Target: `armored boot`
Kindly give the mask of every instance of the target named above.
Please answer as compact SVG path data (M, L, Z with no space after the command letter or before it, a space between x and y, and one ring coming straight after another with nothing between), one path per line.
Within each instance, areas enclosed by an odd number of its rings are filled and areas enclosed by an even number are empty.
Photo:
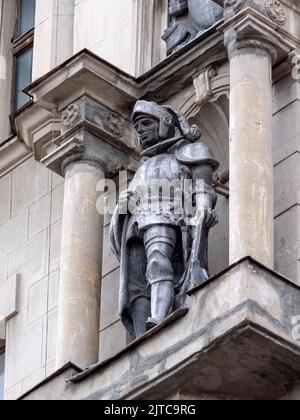
M146 325L147 331L159 324L170 315L174 306L175 291L174 290L174 270L172 264L172 259L176 243L176 232L172 227L164 226L156 226L148 229L144 239L147 257L147 280L151 287L151 317L147 320Z
M175 294L174 289L173 282L169 281L162 281L152 284L151 289L151 318L147 318L146 327L147 331L153 328L158 325L171 314L174 304L174 296Z

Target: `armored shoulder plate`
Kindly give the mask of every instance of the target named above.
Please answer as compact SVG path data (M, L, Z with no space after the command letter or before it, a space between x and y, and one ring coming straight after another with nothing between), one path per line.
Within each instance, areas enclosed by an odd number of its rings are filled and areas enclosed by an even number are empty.
M204 143L198 142L196 143L186 143L179 146L176 151L176 157L179 162L185 165L190 166L194 166L202 164L208 164L212 166L214 171L218 169L220 164L216 161L212 152L208 146Z

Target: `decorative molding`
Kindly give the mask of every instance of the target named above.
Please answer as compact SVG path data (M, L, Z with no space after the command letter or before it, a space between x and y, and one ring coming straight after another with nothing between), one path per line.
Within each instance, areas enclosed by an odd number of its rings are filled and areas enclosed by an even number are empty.
M10 172L19 165L33 155L32 150L16 137L15 137L0 148L0 178L4 176Z
M225 37L224 41L231 58L243 51L247 51L249 48L257 51L258 54L264 53L267 57L271 59L273 65L277 64L285 60L296 47L295 38L285 31L282 31L265 16L251 8L246 8L232 18L218 29L224 31Z
M211 82L213 77L217 75L217 71L214 67L210 67L207 69L198 76L194 78L193 82L194 82L195 93L196 93L195 103L201 107L211 99L213 95L212 87L212 83Z
M73 127L75 125L80 121L81 117L80 107L76 104L70 104L67 108L62 114L61 122L64 127L69 128Z
M34 82L27 88L27 92L33 97L33 104L17 116L15 121L18 137L13 142L23 154L20 159L25 159L31 156L33 149L35 158L39 161L53 152L57 146L56 140L86 121L89 129L97 133L101 138L122 150L126 150L128 155L136 156L136 145L134 136L130 127L130 114L135 102L141 98L153 100L158 96L161 102L165 102L170 97L190 86L194 76L204 71L213 63L226 62L227 52L223 43L223 35L213 30L209 36L196 38L179 56L171 56L163 63L142 77L136 78L130 76L110 65L89 51L85 50L77 54L58 67ZM76 103L80 106L81 118L77 124L70 128L63 126L61 122L62 113L71 105ZM89 97L94 104L87 113L85 106ZM1 158L4 152L1 147ZM14 162L16 166L21 160ZM6 162L2 158L0 162ZM85 98L82 103L81 98Z
M54 148L41 158L41 163L54 172L61 176L64 176L64 170L68 164L78 160L93 162L101 167L108 177L112 177L122 170L127 170L136 171L138 159L133 150L129 147L119 143L112 135L110 136L104 132L102 128L86 120L85 119L71 129L64 133L54 141Z
M214 154L221 165L218 173L222 173L228 169L229 165L229 106L230 86L229 63L218 64L220 65L215 64L212 68L215 74L209 81L209 94L206 98L206 102L201 102L199 106L196 102L196 92L195 88L191 87L179 101L178 108L187 118L190 123L199 125L202 130L203 137L210 146ZM205 70L209 72L210 68Z
M88 95L83 95L74 102L66 107L62 112L61 122L62 128L62 133L64 133L77 125L81 122L85 120L97 126L116 138L121 139L123 138L126 132L128 132L128 127L126 127L126 121L118 113L111 110L92 98Z
M87 99L85 105L86 109L85 113L86 113L85 119L95 124L116 138L123 139L125 134L126 124L125 120L117 113L110 110L96 103L90 99ZM90 109L93 109L91 113Z
M105 124L105 128L106 126L108 131L109 131L115 136L121 139L124 135L125 122L124 121L118 114L111 112L113 113L109 113L107 120L107 124Z
M265 0L265 7L267 12L271 19L275 21L278 25L285 25L287 21L287 16L280 0Z

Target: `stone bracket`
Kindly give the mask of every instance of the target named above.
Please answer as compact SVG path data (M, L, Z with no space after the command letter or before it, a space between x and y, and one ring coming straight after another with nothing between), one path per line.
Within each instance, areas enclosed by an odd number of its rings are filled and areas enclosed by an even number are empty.
M193 81L196 94L196 98L195 101L197 105L202 106L209 101L209 99L213 96L212 85L211 81L212 77L216 75L216 70L212 67L210 67L200 74L199 76L195 77Z
M230 91L230 80L229 73L223 73L218 70L216 66L211 66L205 70L193 79L194 86L195 92L195 101L196 105L200 108L209 102L213 102L217 101L220 97L224 95L229 99Z
M138 163L138 156L127 146L122 148L119 144L115 142L114 138L105 133L97 126L84 120L63 134L54 141L55 147L53 151L41 159L41 162L47 167L59 175L64 176L64 170L65 166L73 161L82 160L93 161L101 166L108 177L112 177L122 170L135 170Z
M73 160L84 159L96 162L105 170L107 176L113 176L120 170L134 170L138 159L137 146L130 121L131 109L138 96L138 89L135 80L124 73L114 68L87 51L83 51L31 85L28 89L28 93L32 95L34 99L32 106L23 113L16 117L16 124L20 135L28 146L33 148L35 158L60 175L63 175L63 165Z

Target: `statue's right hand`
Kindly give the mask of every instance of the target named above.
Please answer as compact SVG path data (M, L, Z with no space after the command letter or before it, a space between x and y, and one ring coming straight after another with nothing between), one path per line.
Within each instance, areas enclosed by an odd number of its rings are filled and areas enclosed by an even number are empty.
M119 207L120 211L122 214L126 214L128 210L128 203L133 194L132 192L128 190L125 190L120 194L119 199Z

